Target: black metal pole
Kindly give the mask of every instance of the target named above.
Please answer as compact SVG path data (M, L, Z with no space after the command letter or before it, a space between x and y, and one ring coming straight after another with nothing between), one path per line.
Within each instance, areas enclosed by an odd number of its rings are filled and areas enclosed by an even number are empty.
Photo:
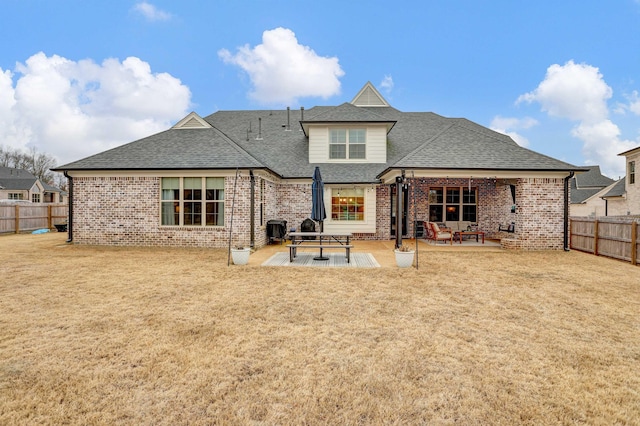
M396 179L396 239L395 248L400 248L402 245L402 235L403 231L402 226L402 198L403 200L402 193L403 177L399 175Z

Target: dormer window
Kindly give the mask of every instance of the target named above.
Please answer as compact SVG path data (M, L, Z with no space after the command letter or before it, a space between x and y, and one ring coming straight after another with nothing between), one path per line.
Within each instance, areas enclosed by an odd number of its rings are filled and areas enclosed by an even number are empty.
M329 159L366 159L366 129L362 128L347 129L343 128L337 128L333 129L330 129L329 142Z

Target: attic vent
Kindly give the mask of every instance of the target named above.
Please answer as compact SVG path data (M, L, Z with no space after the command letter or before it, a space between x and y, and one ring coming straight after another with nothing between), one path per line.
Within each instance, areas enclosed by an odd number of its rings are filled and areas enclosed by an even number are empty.
M192 112L173 126L174 129L185 129L206 128L211 128L212 126L202 118L194 112Z
M384 106L384 102L378 96L371 88L367 88L364 93L360 96L359 101L359 105L364 106Z
M373 86L369 81L360 91L352 101L351 103L354 105L364 107L370 106L377 107L385 107L390 105L387 102L377 90Z
M196 119L192 117L191 119L190 119L181 126L184 128L195 128L202 127L202 124Z

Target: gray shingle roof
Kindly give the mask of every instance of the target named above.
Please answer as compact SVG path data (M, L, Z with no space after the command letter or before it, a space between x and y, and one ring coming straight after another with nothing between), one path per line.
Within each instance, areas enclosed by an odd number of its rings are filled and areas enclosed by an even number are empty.
M261 168L263 165L216 129L171 129L86 158L57 168L54 170L116 170L189 169Z
M334 107L315 107L304 111L303 123L358 122L388 123L387 164L361 164L309 163L308 140L301 126L302 113L297 110L265 110L219 111L204 118L214 127L210 129L171 129L57 168L55 170L189 169L267 168L284 178L310 178L316 165L321 167L323 178L327 183L358 183L375 182L385 170L396 168L436 169L517 170L569 171L581 169L569 164L518 146L511 138L464 119L446 118L430 112L401 112L391 107L359 107L347 103Z
M37 180L35 176L26 170L7 167L0 167L0 188L8 190L27 190L31 189Z
M575 175L575 179L577 183L577 188L603 188L612 184L614 180L601 174L600 166L596 165L594 166L585 166L584 168L589 170L583 173L579 173Z
M604 188L592 188L578 189L576 186L576 182L575 178L570 180L570 198L571 198L570 202L573 204L579 204L585 202L589 198L596 194Z
M626 191L626 188L625 183L626 177L623 177L615 183L615 184L606 194L601 197L605 198L614 197L619 197L624 195Z

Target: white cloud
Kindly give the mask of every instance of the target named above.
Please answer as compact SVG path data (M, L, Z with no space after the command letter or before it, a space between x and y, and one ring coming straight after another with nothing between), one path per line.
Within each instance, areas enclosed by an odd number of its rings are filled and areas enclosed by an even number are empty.
M576 121L597 122L608 117L607 101L612 95L612 90L605 82L598 68L585 64L576 64L571 60L563 66L556 64L550 66L544 79L534 91L520 96L517 102L537 102L541 104L542 110L547 112L551 115Z
M598 68L585 64L578 64L570 61L563 65L554 64L548 68L545 78L535 90L519 97L517 102L538 102L542 109L552 116L568 119L577 123L572 132L572 136L579 138L583 143L582 152L588 164L600 164L603 173L609 176L625 175L625 160L617 154L633 147L637 143L621 139L619 127L609 119L609 108L606 102L612 97L613 91L606 83ZM635 110L636 104L632 101L628 109Z
M161 10L157 8L153 5L144 1L136 4L132 9L144 16L147 20L152 21L166 21L171 19L172 15L169 13Z
M311 48L299 44L295 35L291 30L283 28L263 32L262 43L252 48L248 45L238 48L237 54L232 54L226 49L221 49L218 53L219 57L227 64L237 65L248 74L254 88L250 96L259 102L264 104L295 105L300 97L320 97L325 99L329 97L340 93L340 83L339 78L344 75L336 57L323 57L316 54Z
M616 177L625 175L625 163L624 158L616 155L620 153L636 147L637 143L627 140L620 139L620 131L617 125L609 120L604 120L594 124L581 123L572 130L572 135L583 141L583 152L587 164L600 165L604 174L612 177Z
M388 75L385 75L381 83L380 84L380 88L384 90L388 93L389 93L393 90L394 84L392 76Z
M633 91L630 95L626 96L629 101L629 105L624 107L636 115L640 115L640 96L638 92L639 91Z
M108 59L99 65L90 60L74 61L55 55L48 57L42 52L32 56L24 64L18 63L14 74L0 69L0 140L11 147L24 149L35 148L39 151L54 155L62 163L76 160L168 128L176 120L185 116L190 106L191 92L179 80L166 73L152 73L149 64L135 57L130 57L121 62L116 59Z
M514 130L525 130L537 125L538 121L529 117L524 118L524 119L495 116L490 125L491 129L509 136L519 145L523 147L529 147L530 144L527 138L519 134Z

